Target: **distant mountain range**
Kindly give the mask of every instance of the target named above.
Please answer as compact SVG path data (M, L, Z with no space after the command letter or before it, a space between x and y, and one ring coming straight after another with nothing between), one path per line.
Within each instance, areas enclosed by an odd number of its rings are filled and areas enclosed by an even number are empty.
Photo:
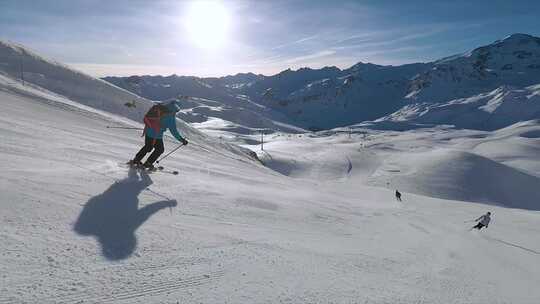
M412 104L438 104L490 92L501 87L505 90L520 89L540 83L540 38L524 34L515 34L491 44L477 48L469 52L426 63L420 63L397 66L385 66L368 63L359 63L347 69L342 70L336 67L327 67L320 69L301 68L295 71L289 69L272 76L265 76L248 73L218 78L204 78L172 75L167 77L155 76L107 77L103 79L149 99L163 100L183 95L208 99L230 106L232 103L237 109L250 108L255 104L283 114L287 123L309 129L325 129L344 126L388 116L404 107L411 110ZM465 124L474 127L482 128L483 124ZM424 107L424 111L433 111L435 107Z
M178 116L186 121L244 134L249 134L264 129L299 133L304 129L319 130L346 126L361 123L369 127L402 129L424 124L451 124L457 127L489 130L501 128L520 121L540 119L539 103L540 67L540 38L524 34L514 34L491 44L477 48L469 52L426 63L419 63L396 66L385 66L368 63L359 63L347 69L328 67L317 69L304 68L294 71L289 69L271 76L246 73L223 77L205 78L186 76L150 76L106 77L101 81L57 63L43 58L21 46L0 41L0 72L14 78L21 78L21 63L25 62L23 70L25 81L85 104L100 104L100 108L114 113L124 111L121 107L128 102L149 100L165 100L182 96L184 109ZM130 112L133 117L141 117L137 107L137 114Z

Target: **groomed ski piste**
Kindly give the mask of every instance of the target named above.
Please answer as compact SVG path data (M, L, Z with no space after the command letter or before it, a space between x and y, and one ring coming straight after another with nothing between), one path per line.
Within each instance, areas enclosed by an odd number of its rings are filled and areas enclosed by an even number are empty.
M148 102L141 99L137 114L127 107L100 109L99 103L89 102L98 80L81 81L89 93L87 100L71 99L46 90L46 80L41 87L19 81L6 74L0 77L0 264L0 304L11 303L523 303L538 303L540 278L540 127L537 121L524 122L493 132L458 130L444 126L401 132L339 129L312 134L267 135L264 152L256 152L264 165L233 145L229 145L178 122L181 131L191 142L160 163L166 168L179 171L178 176L161 172L147 174L119 165L132 158L143 143L139 130L110 129L106 126L142 127L138 118ZM493 212L490 228L472 232L473 220L488 211ZM170 137L165 141L167 153L178 144ZM403 202L395 201L394 189L403 192ZM128 93L112 86L106 87L116 94Z

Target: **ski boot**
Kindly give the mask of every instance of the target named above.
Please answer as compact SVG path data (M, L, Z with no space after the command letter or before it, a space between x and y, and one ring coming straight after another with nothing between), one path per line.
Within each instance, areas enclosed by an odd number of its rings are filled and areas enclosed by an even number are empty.
M157 168L153 166L153 164L146 162L141 166L146 170L149 171L153 172L151 171L156 171L157 169Z
M143 165L140 161L132 160L131 160L126 163L126 164L131 167L138 168L142 167Z

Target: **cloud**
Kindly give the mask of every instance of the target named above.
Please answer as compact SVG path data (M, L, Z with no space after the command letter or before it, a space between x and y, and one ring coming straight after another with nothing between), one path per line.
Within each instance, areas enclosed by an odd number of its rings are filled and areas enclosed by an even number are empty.
M148 75L169 75L178 73L178 68L173 66L155 65L126 64L110 64L88 63L68 63L69 66L95 77L114 76Z
M425 45L421 46L406 46L395 48L387 49L383 49L371 51L367 51L358 53L355 53L356 56L361 57L370 57L378 55L385 55L397 53L416 52L427 50L434 48L436 46L430 45ZM373 62L378 64L380 63L378 62Z
M370 41L374 40L374 38L379 38L382 36L391 34L395 34L398 30L381 30L365 32L357 33L350 33L350 29L349 31L345 31L345 33L342 33L340 36L344 36L343 34L345 34L345 38L340 38L340 39L334 42L334 44L341 44L347 42L353 41L357 43L359 42Z
M279 45L272 48L269 50L275 50L298 44L318 38L319 35L311 35L313 36L308 36L304 38L302 38L292 42Z
M324 50L308 55L295 57L285 60L285 63L291 64L301 62L308 61L310 60L328 56L333 55L337 52L334 50Z
M335 45L343 44L346 42L355 42L353 44L331 47L336 50L359 49L377 47L383 47L430 37L447 32L468 29L485 25L481 23L439 23L437 24L428 24L420 26L416 26L404 29L382 31L378 31L371 33L363 33L354 35L337 41Z

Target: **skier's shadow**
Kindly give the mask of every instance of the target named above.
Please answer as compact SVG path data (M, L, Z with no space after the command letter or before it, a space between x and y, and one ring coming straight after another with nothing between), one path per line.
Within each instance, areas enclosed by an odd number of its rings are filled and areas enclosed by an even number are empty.
M138 196L143 190L152 184L152 181L146 172L141 172L138 174L137 170L131 169L126 178L113 184L104 192L88 200L74 225L74 229L78 234L95 236L101 245L103 254L107 259L114 260L124 259L130 256L136 248L136 242L135 232L151 215L164 208L177 206L176 200L159 201L145 206L139 210L138 204L139 202Z

